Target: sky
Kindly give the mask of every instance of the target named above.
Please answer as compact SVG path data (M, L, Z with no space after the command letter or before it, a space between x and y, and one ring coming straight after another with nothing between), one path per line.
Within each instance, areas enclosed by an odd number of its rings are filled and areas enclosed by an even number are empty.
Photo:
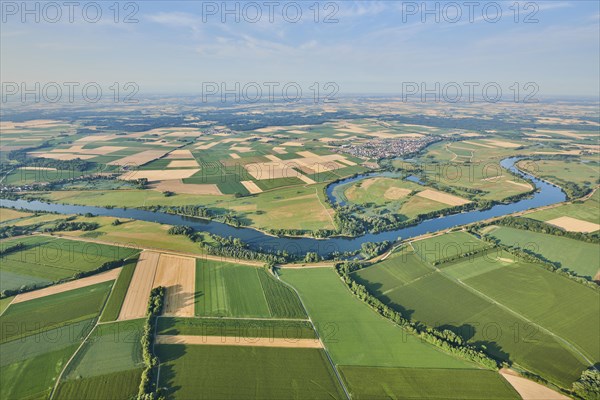
M340 93L395 94L401 93L407 82L427 85L474 82L481 86L494 81L506 92L515 81L522 89L529 82L535 83L541 97L562 95L598 97L600 89L600 2L581 0L471 2L373 1L366 2L262 1L251 2L145 1L116 3L112 1L78 2L71 10L60 1L51 4L44 2L21 2L3 1L0 31L0 76L3 83L96 82L108 86L113 82L135 82L141 93L198 94L210 81L232 88L239 84L274 82L281 86L293 82L306 89L316 82L323 91L327 82L334 82Z

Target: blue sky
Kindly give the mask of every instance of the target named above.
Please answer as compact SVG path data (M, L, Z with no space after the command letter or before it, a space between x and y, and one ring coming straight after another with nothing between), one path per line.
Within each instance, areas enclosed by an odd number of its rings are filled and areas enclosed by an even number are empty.
M136 23L124 23L120 20L134 8L121 9L118 24L113 21L112 1L102 2L102 16L96 24L83 19L80 8L75 10L73 23L69 23L66 7L59 22L52 23L42 20L37 24L30 15L24 24L21 20L23 10L3 9L1 32L1 81L24 82L136 82L143 93L197 93L204 82L297 82L307 86L312 82L337 82L342 93L400 93L403 82L498 82L506 89L513 82L534 82L539 85L541 97L555 95L580 95L597 96L600 89L599 77L600 19L599 2L580 0L565 1L555 0L534 3L525 11L525 1L520 2L520 22L514 22L513 2L499 2L503 15L498 22L492 23L483 18L484 0L474 10L474 21L470 22L466 2L456 2L464 14L454 24L443 19L456 17L452 9L440 10L439 24L430 13L422 23L422 9L409 9L414 4L421 6L422 2L379 1L361 2L338 2L324 10L327 2L320 2L319 22L314 23L313 1L301 2L302 16L298 22L292 24L294 6L285 1L276 2L273 22L269 21L266 2L256 1L264 13L257 23L251 23L256 8L249 7L237 23L232 14L222 23L222 1L210 3L218 8L215 15L204 13L201 2L137 1ZM523 18L537 8L536 23L524 23ZM334 11L337 23L323 23L324 14ZM281 15L284 5L290 13L287 20ZM493 6L486 15L491 20L495 15ZM433 9L436 2L428 2L427 7ZM204 3L205 12L211 7Z

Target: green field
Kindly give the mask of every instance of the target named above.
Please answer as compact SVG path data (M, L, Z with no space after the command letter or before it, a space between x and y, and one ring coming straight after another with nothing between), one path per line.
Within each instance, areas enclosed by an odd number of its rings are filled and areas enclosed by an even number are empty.
M43 330L96 317L103 307L113 282L109 281L90 286L48 296L11 305L0 318L0 344L13 339L35 334Z
M426 368L475 368L473 364L458 359L422 341L415 336L408 334L404 330L378 315L365 304L359 300L347 289L334 270L327 268L282 270L282 278L297 289L322 340L336 364L347 365L382 366Z
M116 281L107 303L100 318L100 322L104 322L115 321L118 317L124 300L136 267L137 261L137 257L133 257L123 266Z
M345 396L323 351L318 349L303 349L235 346L175 345L160 345L155 348L161 362L159 386L166 387L168 399L274 399L343 399Z
M549 160L521 161L518 165L523 165L535 175L543 178L558 185L562 185L566 183L575 183L589 187L597 183L600 178L600 171L598 167L598 157L595 162L589 162L585 163L578 159L568 160Z
M69 381L117 372L143 368L142 356L141 339L143 332L144 319L138 319L97 325L84 345L75 356L63 376L63 380Z
M143 331L144 319L124 321L97 325L85 343L78 351L64 372L55 397L61 399L101 399L130 398L137 394L138 388L143 367L141 342L140 342Z
M157 334L162 335L193 335L256 338L254 337L288 338L293 339L298 338L305 339L309 339L317 337L313 328L309 321L295 321L254 319L244 319L184 318L162 317L158 319L157 330Z
M83 400L103 400L126 399L134 398L138 391L138 387L141 380L142 369L134 369L76 380L65 381L60 383L53 398L58 399L70 400L74 399Z
M272 316L278 318L297 318L301 319L308 318L298 296L293 290L278 280L270 273L264 269L260 269L258 272L260 282L265 294L266 299Z
M281 283L276 281L266 281L273 278L262 275L268 273L258 268L223 262L199 259L197 263L196 280L196 316L254 317L305 318L304 312L299 301L293 292Z
M483 242L467 232L459 231L436 236L429 238L412 242L411 245L416 250L417 254L422 260L431 264L439 263L451 258L471 252L478 251L490 246L490 244Z
M518 247L532 252L550 261L559 263L561 267L567 268L583 276L593 277L597 274L599 269L598 260L598 255L600 251L600 245L581 241L564 237L512 228L508 227L500 226L486 232L491 236L499 240L503 245Z
M29 170L17 169L10 173L5 179L5 183L9 185L13 185L17 186L22 185L28 185L36 183L49 182L53 182L61 180L73 179L87 173L82 171L70 170L45 170L41 169Z
M0 299L0 314L1 316L8 307L14 298L14 296L9 296L11 297L7 297Z
M47 399L56 379L66 362L79 345L74 345L55 351L50 351L34 357L0 368L0 397L3 399Z
M94 320L84 320L77 323L65 325L23 338L0 344L0 383L0 398L6 399L21 398L42 398L46 397L67 360L73 353L82 340L92 327Z
M22 242L26 248L8 254L0 258L0 290L15 289L32 284L44 284L70 277L80 272L85 272L93 270L101 266L105 262L133 256L138 251L122 247L43 236L29 236L16 239L5 240L1 242L2 249Z
M598 294L583 286L537 266L515 260L507 253L494 252L446 264L439 272L432 268L430 273L408 282L399 275L387 271L394 266L388 265L380 270L376 265L352 274L359 282L382 301L402 313L405 317L444 329L450 329L475 345L481 347L485 346L486 351L499 360L512 361L541 375L553 382L567 388L578 378L586 363L582 356L544 329L549 330L577 346L593 360L597 358L598 350L593 337L585 334L598 324ZM407 263L397 262L396 269L414 268L415 258L409 259ZM581 308L581 304L589 304L589 307ZM538 327L527 320L543 326Z
M526 214L526 217L542 221L547 221L561 217L566 216L598 224L600 223L600 191L597 190L589 199L583 202L577 202Z
M349 390L353 399L359 400L382 399L413 399L476 400L485 399L496 400L521 398L508 382L496 371L467 369L428 369L365 367L353 366L341 366L340 370L345 383Z
M343 194L345 198L353 203L360 204L369 204L382 205L394 201L394 197L389 195L389 188L405 189L411 191L422 191L424 186L399 178L377 177L364 179L352 184L345 189ZM407 196L411 194L409 192Z
M112 281L92 286L11 305L4 315L0 317L1 338L0 351L0 377L2 382L0 393L0 398L46 398L65 364L91 329L108 293Z

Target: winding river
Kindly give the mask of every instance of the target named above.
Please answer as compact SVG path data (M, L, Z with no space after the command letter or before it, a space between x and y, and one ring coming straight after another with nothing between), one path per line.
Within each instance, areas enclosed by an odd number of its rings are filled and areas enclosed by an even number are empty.
M291 254L302 255L313 251L324 257L336 251L341 252L358 250L363 242L395 241L399 238L406 239L424 234L505 215L529 209L555 204L566 200L566 195L560 188L518 170L514 164L521 158L513 157L501 161L501 166L519 176L532 180L538 190L533 196L510 204L502 204L483 211L472 211L426 220L414 226L374 234L370 233L356 238L345 238L337 237L325 239L274 237L251 228L237 228L223 223L171 214L132 209L112 208L57 204L38 201L12 200L0 200L1 206L27 210L54 212L62 214L80 214L91 213L95 215L126 218L172 225L186 225L196 230L227 237L236 237L249 244L251 248L269 251L284 250ZM333 192L337 186L374 176L380 176L386 172L367 174L339 181L329 186L326 191L332 202L336 202Z

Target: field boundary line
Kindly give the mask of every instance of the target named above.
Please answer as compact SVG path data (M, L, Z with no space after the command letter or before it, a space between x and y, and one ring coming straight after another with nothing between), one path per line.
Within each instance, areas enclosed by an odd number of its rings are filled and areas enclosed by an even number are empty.
M260 278L258 269L254 270L256 271L257 278L261 287L262 294L265 301L271 317L273 317L273 312L269 303L266 297L265 289Z
M296 288L281 279L278 273L276 273L277 279L296 293L312 326L318 340L321 342L323 350L335 374L337 379L345 394L348 400L352 399L351 398L350 393L346 387L344 382L339 371L338 371L337 366L333 361L331 357L327 348L321 338L304 303L302 298Z
M162 315L158 318L170 318L191 319L195 319L199 320L203 319L218 320L248 320L253 321L251 320L262 321L288 321L309 322L310 319L286 318L278 318L256 317L228 317L206 316L182 317L170 316L166 316Z
M498 306L518 317L527 322L537 327L546 333L554 337L564 343L569 348L584 359L590 366L594 364L594 362L590 361L582 351L577 347L565 339L546 328L531 320L514 310L490 297L484 293L468 285L458 278L454 279L450 277L443 272L439 268L438 270L441 275L452 281L458 282L461 285L466 288L470 291L483 298L489 302Z
M115 285L113 284L110 291L105 300L102 306L102 310L95 319L95 323L88 333L79 346L67 361L64 366L56 380L56 382L48 398L50 400L52 400L58 386L61 380L63 375L67 369L67 368L86 343L98 325L99 325L100 317L103 313L110 296Z
M17 296L15 295L6 307L1 313L0 311L0 316L2 316L6 311L13 303Z

